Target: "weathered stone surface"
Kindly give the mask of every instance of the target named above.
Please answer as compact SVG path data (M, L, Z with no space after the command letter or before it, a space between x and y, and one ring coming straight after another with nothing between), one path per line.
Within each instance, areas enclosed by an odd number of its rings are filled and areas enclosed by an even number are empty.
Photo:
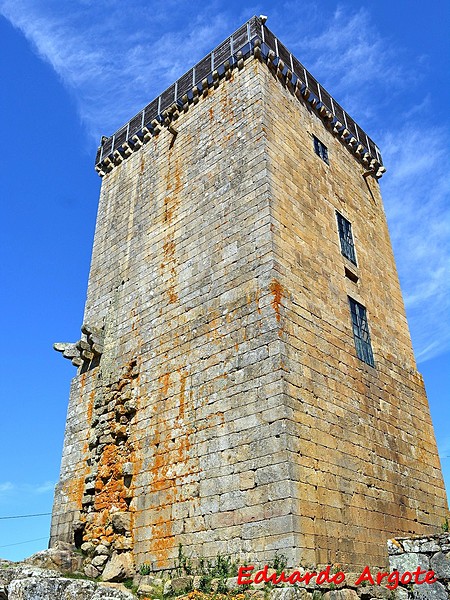
M74 580L63 578L52 578L30 577L28 578L14 580L9 584L8 591L8 600L46 600L53 599L57 600L63 597L64 591Z
M96 583L89 581L76 580L67 586L61 599L53 598L51 600L91 600L97 587Z
M389 539L387 542L387 546L389 554L391 555L403 553L403 549L401 543L394 539Z
M183 577L176 577L171 580L171 588L175 594L179 594L181 592L186 591L190 591L193 587L193 576L185 576Z
M389 560L390 560L391 569L395 569L401 572L409 571L412 572L419 566L426 570L430 569L430 561L428 557L424 554L418 553L417 552L411 553L413 552L397 555L391 556Z
M115 539L114 544L114 548L117 550L131 550L133 547L133 543L132 538L123 536L119 536Z
M80 553L75 552L75 548L67 544L60 544L59 546L38 552L27 558L24 562L31 565L46 569L54 569L63 572L73 572L80 571L82 567L83 558Z
M84 542L81 546L80 550L81 549L83 553L88 554L92 554L95 550L95 545L91 542Z
M95 554L98 555L104 555L108 556L111 552L109 548L103 544L99 544L99 545L95 547Z
M333 590L323 593L323 600L358 600L358 596L355 590L349 589L341 589L337 590Z
M392 600L392 591L387 588L383 586L359 586L356 591L358 596L364 600L371 598L383 599L388 600Z
M90 563L89 562L86 566L85 564L83 571L86 576L87 577L95 579L99 577L101 573L101 570L97 568L97 567Z
M90 600L135 600L135 596L130 592L128 592L116 589L107 588L103 586L99 585L94 594Z
M450 579L450 554L445 554L442 552L438 552L433 555L430 562L431 566L431 569L435 571L436 576L440 579Z
M120 581L132 577L134 573L134 569L132 557L130 553L126 553L118 554L114 553L107 563L103 571L102 576L103 581L112 581L110 582Z
M112 514L111 518L111 522L114 530L120 533L123 533L130 530L131 522L131 517L130 513L118 512Z
M277 588L270 590L268 595L270 600L311 600L313 596L311 592L309 592L302 588L296 586L294 587Z
M91 564L95 567L101 567L107 562L108 558L108 556L106 555L97 555L92 559Z
M412 598L415 600L448 600L449 594L445 587L441 583L437 582L432 584L413 585L413 591Z

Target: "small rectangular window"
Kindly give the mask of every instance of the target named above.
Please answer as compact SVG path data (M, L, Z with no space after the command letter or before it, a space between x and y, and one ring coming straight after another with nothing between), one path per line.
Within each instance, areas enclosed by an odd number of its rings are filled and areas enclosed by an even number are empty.
M344 217L340 213L336 211L338 226L339 235L342 255L352 262L353 264L357 265L356 258L355 250L352 232L351 223Z
M350 297L348 297L350 308L356 352L359 359L373 367L375 366L372 349L366 311L365 307Z
M314 147L315 151L318 156L327 164L329 164L328 154L328 150L326 146L317 138L313 135Z

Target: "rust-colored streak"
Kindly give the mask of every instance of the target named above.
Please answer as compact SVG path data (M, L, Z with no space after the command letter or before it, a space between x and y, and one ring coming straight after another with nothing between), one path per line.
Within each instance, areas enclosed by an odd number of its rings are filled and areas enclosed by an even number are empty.
M280 310L282 297L283 297L284 290L282 286L279 281L274 279L270 284L270 290L273 296L273 301L272 299L271 305L275 312L277 321L280 322L281 318Z
M260 301L261 291L259 287L256 290L255 295L255 299L256 307L258 314L261 314Z
M188 371L179 370L180 379L180 383L179 406L179 416L178 414L179 419L184 419L185 411L185 400L186 382L188 375Z
M172 199L169 195L164 198L164 221L169 224L172 220L173 215L176 207L172 201Z
M176 287L177 277L177 268L178 264L176 256L175 234L174 227L172 224L179 202L177 195L181 187L181 171L177 160L172 158L172 153L173 147L169 150L167 171L165 176L166 192L164 199L164 206L163 217L165 228L163 244L163 252L164 258L160 265L161 273L169 273L166 292L169 304L175 304L178 300L178 295Z
M167 260L169 260L173 259L175 251L175 245L173 240L169 238L163 245L163 251L165 256Z
M178 300L178 295L173 288L174 287L172 287L168 289L168 292L169 304L173 304L177 302Z
M95 390L93 390L89 395L87 410L87 420L90 427L91 421L92 423L93 408L95 396Z
M176 547L176 538L173 532L173 519L171 507L183 498L183 488L179 480L196 472L196 468L190 464L191 437L193 433L192 425L187 421L187 385L189 374L185 367L178 367L175 372L163 374L159 379L161 385L159 393L160 402L167 401L167 395L169 391L169 380L172 384L171 398L178 401L178 413L175 417L169 418L158 424L154 431L153 447L154 451L152 465L150 469L151 481L150 486L152 490L160 492L157 500L153 506L148 507L149 513L152 523L152 535L149 544L149 549L158 567L167 567L170 552Z
M168 392L170 385L170 373L166 373L160 377L159 379L161 386L162 397L167 397Z

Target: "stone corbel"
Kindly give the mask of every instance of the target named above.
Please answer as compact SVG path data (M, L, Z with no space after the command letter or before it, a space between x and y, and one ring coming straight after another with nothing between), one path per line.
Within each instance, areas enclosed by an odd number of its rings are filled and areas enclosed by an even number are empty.
M55 350L62 353L64 358L71 360L74 366L80 367L85 364L89 365L94 359L100 359L103 352L103 342L104 336L103 331L88 324L83 324L81 330L86 339L82 338L78 341L74 343L56 343L52 346Z

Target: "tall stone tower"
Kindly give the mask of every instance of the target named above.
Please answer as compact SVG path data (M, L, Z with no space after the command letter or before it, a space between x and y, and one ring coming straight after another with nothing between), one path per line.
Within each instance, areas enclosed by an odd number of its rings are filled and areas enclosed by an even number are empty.
M258 18L254 17L100 146L95 167L103 179L81 341L55 346L79 368L72 383L60 479L55 496L50 542L61 539L91 548L106 544L111 558L131 568L150 562L155 569L170 567L181 543L187 555L211 557L227 552L265 564L278 551L286 555L291 566L338 563L352 567L385 565L385 538L438 530L448 507L422 377L417 373L378 183L384 170L379 150L367 135Z

